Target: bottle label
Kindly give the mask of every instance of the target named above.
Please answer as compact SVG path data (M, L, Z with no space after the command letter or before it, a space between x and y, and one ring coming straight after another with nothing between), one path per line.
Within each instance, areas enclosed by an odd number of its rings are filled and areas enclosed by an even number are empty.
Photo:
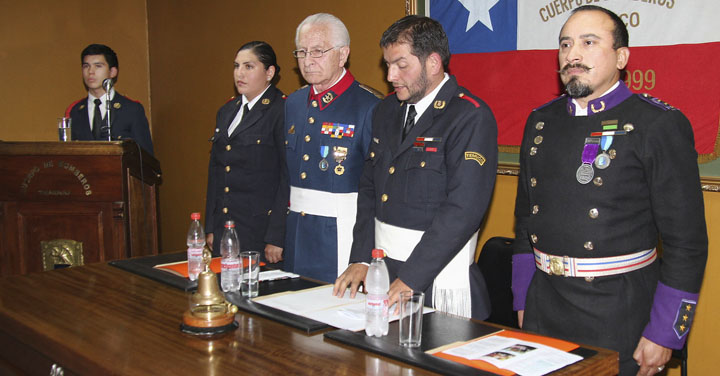
M203 248L194 248L190 247L192 248L188 248L188 258L193 258L202 257L203 252Z
M383 316L388 316L388 302L389 302L387 294L368 294L366 297L366 309L374 311L382 311Z
M221 268L224 270L228 270L239 269L239 260L236 258L231 259L227 259L223 258L221 261Z

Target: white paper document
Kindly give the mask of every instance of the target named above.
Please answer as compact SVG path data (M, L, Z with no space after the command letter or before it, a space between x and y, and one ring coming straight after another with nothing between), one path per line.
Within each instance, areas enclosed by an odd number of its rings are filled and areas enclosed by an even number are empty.
M359 292L352 300L348 290L342 299L332 295L333 285L326 285L299 291L291 291L253 299L254 302L319 321L338 328L354 331L365 330L365 295ZM399 315L391 315L395 308L391 306L389 322L396 321ZM435 310L425 307L423 313L428 313Z
M279 270L269 270L265 271L261 271L259 274L259 282L265 281L269 281L282 279L286 279L299 278L300 276L296 274Z
M447 354L474 360L481 360L492 364L497 367L512 371L522 376L538 376L546 374L583 359L581 356L569 353L547 346L538 343L500 336L489 336L443 352Z

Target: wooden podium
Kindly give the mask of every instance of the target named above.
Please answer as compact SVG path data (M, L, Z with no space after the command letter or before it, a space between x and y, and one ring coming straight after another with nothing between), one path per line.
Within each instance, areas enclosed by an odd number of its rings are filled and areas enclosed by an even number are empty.
M4 276L53 269L58 266L75 265L158 253L157 207L156 188L161 182L160 166L158 161L130 140L119 142L0 142L0 276Z

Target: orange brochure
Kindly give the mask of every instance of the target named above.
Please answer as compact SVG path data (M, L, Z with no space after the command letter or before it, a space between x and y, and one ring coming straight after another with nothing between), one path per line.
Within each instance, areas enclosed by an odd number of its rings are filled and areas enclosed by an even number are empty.
M499 368L487 362L480 360L473 360L444 353L444 351L461 346L474 341L494 336L499 336L537 343L551 347L566 352L572 351L580 346L577 344L557 339L538 335L506 330L501 331L465 342L458 342L429 351L430 354L466 365L475 368L494 373L495 374L505 376L514 376L515 372L508 370Z
M171 273L183 277L188 278L188 265L187 261L182 261L178 262L155 265L154 267ZM216 274L221 272L221 257L212 258L210 265L210 269ZM260 262L260 266L264 266L266 264L264 262Z

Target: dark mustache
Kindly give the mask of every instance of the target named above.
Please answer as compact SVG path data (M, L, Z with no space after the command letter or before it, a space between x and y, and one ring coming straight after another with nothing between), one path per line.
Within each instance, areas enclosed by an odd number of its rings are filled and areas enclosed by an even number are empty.
M568 64L558 71L558 73L563 74L565 74L569 69L580 68L584 70L586 72L590 71L592 68L587 66L586 65L577 63L578 64Z

